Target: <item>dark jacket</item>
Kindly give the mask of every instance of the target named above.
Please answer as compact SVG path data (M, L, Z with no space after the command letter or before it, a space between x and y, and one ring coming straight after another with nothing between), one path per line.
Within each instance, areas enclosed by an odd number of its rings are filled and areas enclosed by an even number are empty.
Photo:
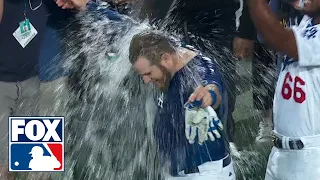
M54 19L58 23L51 23L59 26L63 26L59 21L65 16L64 13L69 13L57 7L53 0L44 1L36 0L31 1L30 5L28 1L18 0L4 0L4 11L2 21L0 25L0 32L1 36L0 41L0 56L1 54L0 63L0 81L13 82L23 81L31 77L39 74L39 56L41 44L45 33L46 24L49 16L49 21ZM26 13L27 17L38 33L37 34L24 49L12 35L19 26L19 22L24 21L24 11L26 6ZM28 6L36 7L42 3L42 4L37 10L33 10Z
M29 4L24 3L29 1L15 0L4 0L4 9L2 21L0 25L0 32L1 36L0 41L0 81L11 82L23 81L29 78L38 74L38 59L41 41L43 36L47 19L48 10L43 3L37 10L33 11L30 9ZM30 22L37 31L37 35L33 38L25 48L21 46L12 34L19 26L19 22L24 21L24 9L26 5L26 14ZM38 6L41 2L40 0L36 0L31 2L33 7Z
M61 40L65 38L68 33L68 27L72 21L77 11L73 10L63 10L55 5L54 1L48 1L47 4L48 12L49 12L47 24L41 46L39 58L39 77L41 81L51 81L56 79L67 74L67 72L63 68L63 63L61 55L63 50Z

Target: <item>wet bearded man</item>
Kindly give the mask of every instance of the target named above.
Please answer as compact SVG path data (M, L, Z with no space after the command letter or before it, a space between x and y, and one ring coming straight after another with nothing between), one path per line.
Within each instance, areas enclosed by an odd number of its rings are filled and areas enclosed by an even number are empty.
M134 36L130 45L130 60L135 70L143 79L144 83L152 83L163 92L158 96L158 113L156 116L154 128L156 139L164 161L170 161L170 177L167 179L188 179L196 180L201 178L203 180L222 179L235 180L235 175L233 165L226 146L225 136L221 135L222 122L218 119L217 111L221 118L226 113L224 96L225 92L221 76L216 64L208 58L202 56L201 53L189 46L182 47L177 45L167 37L153 32L145 32Z

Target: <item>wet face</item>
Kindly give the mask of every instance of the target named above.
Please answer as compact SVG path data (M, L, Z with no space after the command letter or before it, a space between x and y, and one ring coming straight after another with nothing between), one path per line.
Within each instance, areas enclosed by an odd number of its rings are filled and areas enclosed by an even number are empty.
M312 17L319 16L320 12L320 0L302 0L302 4L303 2L304 4L303 8L300 6L301 0L293 0L291 4L294 8L302 11L308 15Z
M158 88L162 91L166 91L168 89L171 77L171 74L166 67L160 64L158 65L151 65L151 64L147 59L143 57L139 57L135 64L134 63L134 68L136 71L142 78L145 84L146 83L152 83Z

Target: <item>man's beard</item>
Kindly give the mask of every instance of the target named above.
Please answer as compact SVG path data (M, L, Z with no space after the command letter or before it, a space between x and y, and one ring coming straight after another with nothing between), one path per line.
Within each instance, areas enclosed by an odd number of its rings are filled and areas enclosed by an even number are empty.
M165 92L168 90L170 83L170 81L172 77L171 78L171 73L163 66L162 65L158 65L163 74L164 78L161 80L163 84L162 85L160 88L160 91Z

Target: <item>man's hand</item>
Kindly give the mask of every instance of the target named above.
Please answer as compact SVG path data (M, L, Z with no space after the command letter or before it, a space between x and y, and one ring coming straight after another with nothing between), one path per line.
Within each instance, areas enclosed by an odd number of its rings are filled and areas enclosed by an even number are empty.
M238 37L235 37L233 41L233 52L234 54L239 60L249 58L253 53L254 43L255 42L251 40Z
M219 91L219 89L216 85L212 84L205 86L199 86L190 96L188 100L189 103L194 103L194 101L202 101L201 107L205 108L209 106L214 106L212 107L216 108L220 105L221 101L221 95ZM216 101L213 105L213 101L211 93L210 94L209 90L213 90L215 93L217 97L216 96Z
M85 8L87 3L88 3L88 0L57 0L56 3L57 5L63 9L75 9L73 8L79 9L83 9Z

